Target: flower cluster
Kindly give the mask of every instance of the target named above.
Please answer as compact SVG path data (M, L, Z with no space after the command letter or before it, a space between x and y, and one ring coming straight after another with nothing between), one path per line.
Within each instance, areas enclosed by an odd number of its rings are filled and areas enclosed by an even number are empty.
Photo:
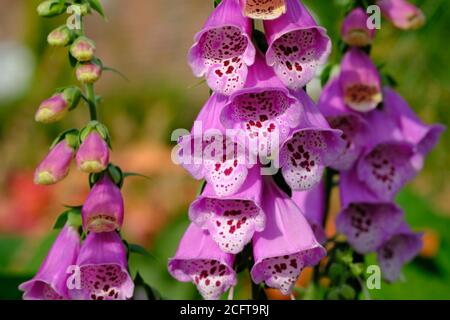
M320 199L305 200L307 189L320 190L313 195L321 196L321 177L325 167L331 165L345 148L345 141L341 137L342 132L331 128L325 118L305 92L304 87L314 76L318 67L324 64L331 50L331 43L325 29L319 26L299 0L270 1L246 0L222 0L213 12L200 32L195 35L195 43L189 51L189 63L195 76L204 77L213 92L200 112L190 133L178 139L177 160L197 179L204 179L206 183L201 193L188 209L191 224L182 239L175 256L169 260L168 270L177 280L194 283L204 299L217 299L237 282L236 267L239 256L252 242L253 262L249 267L253 282L257 284L264 282L267 286L279 289L285 295L290 294L303 267L316 265L327 253L320 243L325 238L322 229L323 207L317 206ZM292 197L283 191L271 175L279 171L293 192ZM255 28L252 18L263 19L264 34Z
M98 121L96 109L99 96L95 95L93 83L100 78L103 67L101 62L95 55L95 43L85 36L82 27L71 29L66 24L52 31L47 38L49 45L68 48L70 59L74 66L76 78L84 86L84 90L76 86L71 86L58 89L56 93L41 103L35 115L36 121L48 124L60 120L71 110L77 107L82 98L89 108L91 121L82 129L70 129L59 135L52 145L49 152L36 169L34 177L35 184L50 185L59 182L68 175L72 160L75 159L79 170L88 174L91 187L89 194L83 205L69 209L59 218L61 231L36 275L30 280L20 285L19 289L24 292L23 299L91 299L96 300L119 299L129 299L133 296L134 284L128 272L127 249L118 233L122 226L124 213L123 197L120 190L124 177L120 168L109 163L109 152L111 140L106 126ZM63 14L70 2L57 0L46 0L39 5L38 12L41 16L48 17ZM81 14L80 21L93 10L103 13L98 3L94 8L90 6L91 1L75 1L72 5L77 6Z

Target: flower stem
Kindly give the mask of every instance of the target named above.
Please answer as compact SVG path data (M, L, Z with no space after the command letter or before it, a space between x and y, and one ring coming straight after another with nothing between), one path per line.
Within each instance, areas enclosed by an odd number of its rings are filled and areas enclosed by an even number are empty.
M96 100L96 98L94 90L94 85L92 84L86 84L85 86L86 92L86 96L88 100L88 104L90 113L90 116L91 120L97 120Z

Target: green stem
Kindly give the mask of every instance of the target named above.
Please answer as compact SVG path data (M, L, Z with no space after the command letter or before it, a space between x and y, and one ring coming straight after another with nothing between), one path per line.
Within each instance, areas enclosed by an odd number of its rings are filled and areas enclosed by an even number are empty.
M86 98L88 99L88 103L90 114L91 121L92 120L97 120L96 100L96 98L94 90L94 85L92 84L87 84L85 85L86 93Z

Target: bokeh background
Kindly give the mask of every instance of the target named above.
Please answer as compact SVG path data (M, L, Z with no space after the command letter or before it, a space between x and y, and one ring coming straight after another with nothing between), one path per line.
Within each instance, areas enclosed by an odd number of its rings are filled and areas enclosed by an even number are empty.
M143 278L166 298L199 298L193 286L176 282L166 272L166 259L174 253L179 239L188 224L187 207L195 195L200 184L171 162L171 132L177 128L189 128L208 95L209 89L192 75L185 58L194 36L212 10L212 0L102 0L107 17L106 21L96 14L87 18L86 33L97 42L98 54L106 65L121 70L129 81L107 71L95 87L104 99L99 110L101 120L110 128L114 147L112 161L127 171L135 171L150 176L151 180L129 178L124 185L126 216L123 233L127 240L147 248L151 256L131 254L130 267L133 273L139 272ZM0 0L0 298L20 299L17 284L32 277L39 266L54 238L53 224L66 205L80 205L88 193L87 177L73 168L68 178L54 187L35 186L32 181L34 167L46 153L53 138L66 128L83 126L88 120L87 108L81 105L60 123L46 126L34 123L33 116L40 101L51 95L55 88L76 82L69 66L65 49L50 48L46 44L46 34L66 18L44 19L36 15L37 0ZM420 256L404 269L406 281L391 285L383 284L381 290L371 291L372 297L383 299L450 299L450 293L450 175L450 137L447 131L428 159L424 170L399 196L398 201L406 212L408 221L416 230L425 232L423 249ZM450 73L447 34L450 29L450 13L448 0L416 0L428 18L427 26L417 31L403 32L392 27L384 21L373 48L374 59L398 81L397 91L404 95L424 121L450 124ZM304 0L322 25L326 27L334 42L338 39L343 0ZM244 284L237 291L237 297L248 297L249 287ZM332 211L337 212L339 208L338 197L333 195ZM307 271L298 284L304 286L307 280ZM336 50L330 60L337 60Z

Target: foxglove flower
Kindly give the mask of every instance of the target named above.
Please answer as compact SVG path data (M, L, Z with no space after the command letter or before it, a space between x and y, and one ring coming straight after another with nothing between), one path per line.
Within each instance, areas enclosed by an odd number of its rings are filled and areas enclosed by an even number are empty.
M208 230L212 238L224 252L236 254L243 250L244 246L250 242L255 232L259 232L263 230L265 226L265 215L260 206L262 194L261 176L259 167L254 167L250 172L245 182L238 192L230 196L220 197L216 195L212 186L207 184L203 192L191 205L189 209L189 216L192 222L202 229Z
M109 232L121 228L123 222L124 208L123 198L119 187L114 184L107 173L104 173L102 177L97 181L91 190L82 208L82 215L83 227L85 231L98 232Z
M250 163L250 160L245 149L245 139L237 134L232 136L226 134L226 130L220 122L220 115L223 108L227 101L227 97L216 93L213 93L208 100L198 115L190 134L182 136L178 144L179 149L177 161L197 179L205 179L213 188L216 194L221 197L231 195L238 191L247 177L248 169L254 165Z
M64 98L63 93L58 93L47 99L42 102L39 107L35 115L35 121L48 124L48 123L52 123L61 120L67 113L69 109L69 104Z
M304 267L317 264L326 254L325 249L317 242L311 229L307 221L293 201L276 186L271 177L266 177L265 181L263 203L263 209L266 214L267 218L266 228L261 232L256 233L253 240L253 253L255 263L251 271L252 280L257 284L264 281L269 287L280 289L282 294L286 295L290 293L299 275Z
M249 145L249 150L253 155L258 155L262 158L269 157L288 136L291 128L297 126L300 121L300 109L295 98L278 79L271 68L266 65L262 56L258 54L254 64L250 67L247 81L244 88L231 95L228 102L223 109L221 115L221 123L228 129L239 129L244 131Z
M253 64L255 55L255 49L251 41L252 31L252 27L251 20L243 16L237 0L223 0L215 9L200 32L195 35L195 43L189 51L189 63L194 74L198 77L206 76L206 80L209 86L213 91L228 95L243 87L247 77L248 67Z
M97 64L92 62L87 62L89 63L83 63L76 66L75 72L77 80L83 83L87 84L91 84L97 81L100 77L102 73L102 68L101 66Z
M345 17L341 30L341 36L344 42L350 46L362 47L367 46L371 44L375 36L375 28L369 29L367 24L368 16L362 8L359 7L354 9Z
M323 244L326 240L326 235L324 230L325 216L325 186L323 180L321 182L311 189L306 191L298 191L292 192L292 199L301 211L313 230L315 237L319 243Z
M74 34L75 33L66 26L67 25L63 25L59 27L50 32L47 38L47 43L48 41L49 45L56 46L60 46L62 47L67 45L72 41Z
M65 138L53 147L44 159L38 166L35 171L34 176L34 181L36 184L47 185L53 184L58 182L66 177L68 173L70 168L70 164L74 156L75 151L69 144Z
M77 60L81 62L86 62L91 60L94 56L96 48L94 42L86 37L82 36L80 36L73 42L70 48L70 54Z
M326 33L326 30L318 25L307 10L299 0L285 0L286 4L286 13L276 20L270 20L264 21L264 27L267 40L269 47L266 54L266 60L268 65L273 67L277 75L285 85L292 89L299 89L306 85L314 76L318 66L325 63L331 51L331 42Z
M84 172L91 173L97 173L105 170L109 162L109 152L108 145L95 129L88 134L82 142L77 152L76 157L76 161L79 169Z
M346 235L350 244L356 252L363 254L375 251L394 234L403 220L403 213L400 208L391 202L385 201L380 201L357 177L355 170L342 172L340 176L340 193L342 209L336 219L336 226L338 231Z
M286 12L285 0L239 0L241 5L243 14L248 17L254 19L272 20L277 18L281 15Z
M340 78L339 80L342 90L344 96L344 100L348 107L360 112L367 112L375 109L382 100L381 83L381 79L378 71L376 67L370 59L368 55L358 48L352 48L345 54L341 64Z
M169 272L176 280L184 282L191 282L195 284L198 290L204 299L213 300L217 300L229 288L236 285L237 281L236 273L233 268L234 256L230 254L223 252L211 238L206 231L202 230L193 223L188 228L180 242L175 256L169 260L168 267Z
M76 264L80 268L81 288L73 288L69 290L69 294L72 299L79 300L124 300L132 297L134 288L134 284L128 272L126 249L119 235L115 232L110 232L98 233L91 232L87 236L81 248Z
M60 232L36 275L30 280L20 285L18 289L24 292L23 299L28 300L57 300L68 299L68 290L67 281L69 274L67 273L70 266L75 265L80 247L80 238L77 229L67 224Z
M344 140L340 137L342 132L331 128L307 94L302 90L295 92L300 105L299 108L301 115L301 121L297 128L292 130L288 138L281 148L280 153L280 164L283 176L290 187L294 190L306 190L319 183L325 167L332 163L337 156L341 153L344 147Z
M401 275L401 270L402 266L410 261L418 254L422 247L422 234L412 232L406 223L402 223L394 235L377 250L377 259L382 271L383 278L389 282L395 282Z
M377 4L380 8L383 15L397 28L406 30L411 29L416 29L422 27L425 23L426 18L421 10L414 5L409 2L405 0L378 0Z
M317 105L319 110L326 118L332 128L343 131L341 138L346 142L343 150L339 155L329 166L334 169L341 171L350 169L356 162L363 150L366 144L369 125L360 114L346 107L338 79L331 79L323 90Z

